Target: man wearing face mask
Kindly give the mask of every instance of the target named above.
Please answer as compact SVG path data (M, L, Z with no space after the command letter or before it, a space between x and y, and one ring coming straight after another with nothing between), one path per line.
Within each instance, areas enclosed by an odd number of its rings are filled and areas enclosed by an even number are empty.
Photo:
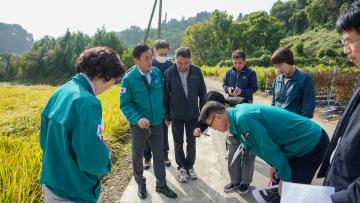
M161 72L161 75L164 76L165 71L174 64L173 63L169 58L168 60L169 46L170 48L169 43L165 40L160 39L155 42L154 49L154 57L152 60L152 66L155 67L159 68ZM169 146L168 139L168 126L167 126L164 121L163 126L163 135L164 137L163 142L163 146L165 158L165 166L170 167L171 163L168 157ZM150 145L147 141L145 146L144 153L144 169L146 170L150 168L151 161L152 155Z
M193 167L196 155L196 143L193 134L194 129L198 126L199 106L203 103L206 92L206 88L203 76L199 67L191 64L191 53L189 48L183 47L177 49L175 55L175 64L166 71L164 75L164 96L165 118L165 123L169 126L171 122L174 141L175 155L176 162L178 166L178 178L180 182L186 182L188 177L191 179L196 179L197 175ZM184 136L184 126L186 133L186 154L185 156L183 148Z

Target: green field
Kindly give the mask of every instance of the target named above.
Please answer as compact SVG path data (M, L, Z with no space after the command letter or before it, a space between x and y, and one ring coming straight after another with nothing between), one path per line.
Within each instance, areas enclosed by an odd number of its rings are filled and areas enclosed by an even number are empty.
M4 84L0 84L0 91L2 94L0 101L0 113L1 117L0 126L0 202L42 202L41 187L39 183L39 177L41 165L41 152L39 140L40 114L48 99L56 88L51 86L25 86ZM114 150L113 159L118 160L130 151L130 147L128 142L129 138L127 121L121 116L119 108L119 86L114 87L99 96L103 106L103 117L105 128L104 134L110 141Z

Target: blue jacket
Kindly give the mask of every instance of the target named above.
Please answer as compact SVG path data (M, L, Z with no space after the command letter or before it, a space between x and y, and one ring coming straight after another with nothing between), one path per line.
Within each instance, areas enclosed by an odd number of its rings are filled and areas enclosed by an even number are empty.
M272 92L272 105L275 106L286 109L290 111L305 117L312 118L314 113L315 105L315 90L314 83L310 74L302 72L296 69L293 75L285 85L284 82L284 75L278 75L273 83Z
M226 72L225 79L224 77L223 83L223 87L224 91L228 94L228 88L231 87L236 88L234 87L238 87L242 90L241 91L240 97L244 97L246 99L251 102L253 101L253 95L258 89L257 81L256 72L248 67L244 67L244 68L240 73L233 68Z
M332 202L337 203L360 202L360 124L360 86L358 85L342 116L336 128L323 162L318 174L318 177L325 177L324 185L335 187L336 194L331 195ZM335 152L331 164L330 163L330 157L335 150Z
M164 63L159 63L154 57L152 60L152 66L154 67L158 67L156 68L160 69L162 77L163 79L165 71L171 67L174 63L170 60L168 60Z

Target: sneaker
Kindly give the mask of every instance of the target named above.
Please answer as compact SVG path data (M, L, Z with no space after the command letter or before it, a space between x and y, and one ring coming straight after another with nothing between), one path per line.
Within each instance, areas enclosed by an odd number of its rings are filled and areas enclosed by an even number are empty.
M150 169L151 160L144 160L144 170L146 170Z
M239 189L239 194L244 195L242 194L247 194L249 190L249 184L240 184Z
M231 183L230 183L224 186L224 192L227 193L233 192L237 190L240 186L240 183L235 184Z
M168 167L172 166L171 165L171 161L168 159L168 155L165 155L165 159L164 163L165 161L165 166Z
M178 177L180 182L186 182L187 181L187 177L186 170L184 168L180 168L178 171Z
M196 179L197 178L197 174L193 168L187 170L187 174L190 179Z
M167 186L163 186L165 187L156 187L156 192L161 193L162 193L166 196L170 198L176 198L177 196L178 195Z

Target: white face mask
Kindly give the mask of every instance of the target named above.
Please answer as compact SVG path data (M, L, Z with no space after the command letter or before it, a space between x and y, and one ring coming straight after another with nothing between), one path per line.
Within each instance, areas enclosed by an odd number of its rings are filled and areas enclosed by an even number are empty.
M165 63L166 62L168 58L166 57L160 56L156 56L155 59L160 63Z

